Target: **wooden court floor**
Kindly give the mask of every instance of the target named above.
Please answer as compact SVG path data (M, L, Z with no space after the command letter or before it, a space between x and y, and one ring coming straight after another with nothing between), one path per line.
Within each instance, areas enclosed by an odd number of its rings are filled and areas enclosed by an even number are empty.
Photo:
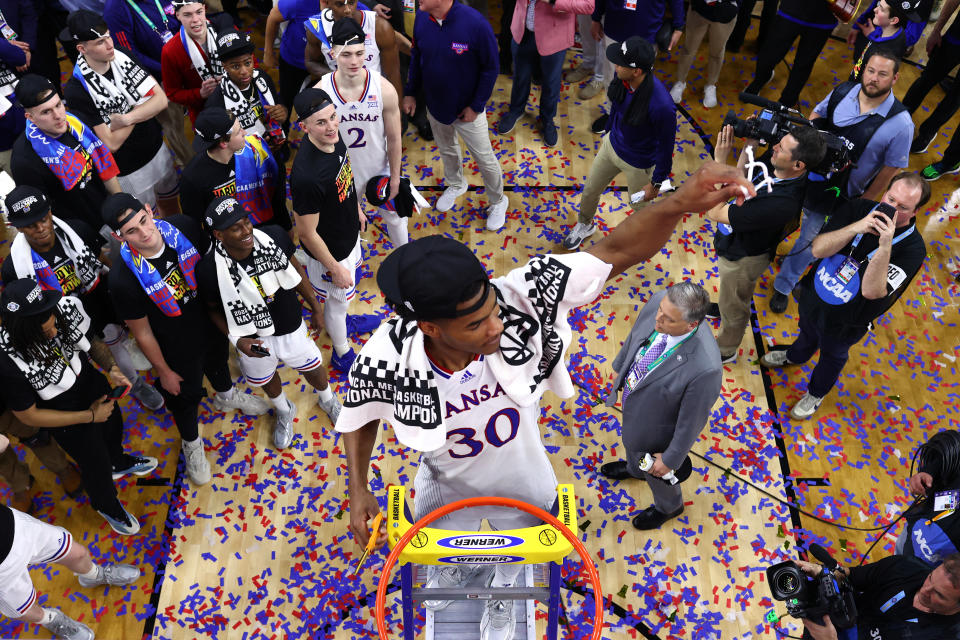
M701 214L689 216L657 257L612 281L599 300L570 316L578 337L568 353L578 392L566 400L547 394L542 403L541 431L560 481L576 484L581 537L597 565L606 602L604 638L776 638L764 616L773 609L763 569L813 540L829 546L844 562L858 562L877 533L838 528L815 518L862 530L887 525L906 503L905 479L914 449L938 429L957 428L957 257L960 253L957 214L939 211L958 181L952 176L933 183L935 197L918 222L928 244L928 261L908 291L851 356L840 382L814 419L797 424L786 413L805 388L809 366L767 376L755 362L763 351L796 335L796 304L777 317L766 308L773 267L756 290L754 330L744 337L737 362L725 367L723 392L693 452L694 474L684 487L686 512L654 533L636 532L629 516L651 502L642 482L610 483L598 475L598 467L619 455L619 416L599 402L612 378L609 364L646 298L674 281L693 278L715 293L718 282L710 224ZM124 406L129 447L162 459L155 478L120 481L121 498L141 520L141 534L118 538L85 502L71 502L27 453L40 485L34 515L69 528L98 558L136 563L145 576L129 589L82 590L70 573L56 566L31 572L46 601L91 625L100 638L375 638L372 609L382 552L372 558L359 578L350 576L360 551L347 533L344 450L325 416L318 415L311 392L293 371L283 370L286 390L299 406L297 437L289 450L276 452L270 443L271 417L252 419L202 410L202 431L214 470L213 482L197 490L188 486L178 466L179 439L167 413L145 413L128 400ZM504 230L487 232L479 208L487 203L482 189L470 191L448 215L428 211L412 224L411 236L443 232L468 244L497 275L537 254L558 250L563 228L575 219L579 192L599 139L587 130L602 100L578 101L575 87L564 87L560 109L561 145L548 150L532 130L532 114L509 136L493 138L510 190L511 210ZM681 180L710 153L703 136L713 136L728 109L747 115L735 95L751 78L752 54L729 55L720 81L720 106L708 111L698 103L706 52L703 46L689 78L674 158L675 180ZM580 562L572 558L564 564L563 638L589 638L594 613ZM384 500L386 484L411 485L417 460L384 431L371 472L372 488ZM365 233L365 275L351 311L387 315L372 275L390 246L379 226ZM409 130L405 137L405 172L432 197L443 174L435 148ZM802 98L807 112L849 68L848 47L838 39L829 43ZM605 194L600 213L604 231L621 221L628 210L620 190ZM910 156L915 171L938 158L958 122L953 119L924 156ZM492 127L509 100L509 76L501 76L487 112ZM2 619L0 637L47 638L49 633ZM676 65L676 53L659 60L656 75L668 82ZM907 64L895 89L900 97L919 72ZM393 587L387 617L396 638L400 616ZM875 559L891 553L893 530L870 555ZM766 97L776 98L787 73L782 64ZM471 184L481 184L473 164L468 165ZM943 97L935 88L926 105ZM320 340L327 355L331 347L325 334Z

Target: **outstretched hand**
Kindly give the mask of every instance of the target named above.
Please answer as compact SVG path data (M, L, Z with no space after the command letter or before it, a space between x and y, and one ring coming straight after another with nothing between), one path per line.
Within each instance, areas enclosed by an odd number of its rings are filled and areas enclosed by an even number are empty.
M742 205L745 200L756 195L756 190L752 183L743 176L742 172L735 167L707 160L698 170L682 183L675 193L666 199L667 203L673 200L673 204L686 213L707 211L717 205L734 199L738 205Z

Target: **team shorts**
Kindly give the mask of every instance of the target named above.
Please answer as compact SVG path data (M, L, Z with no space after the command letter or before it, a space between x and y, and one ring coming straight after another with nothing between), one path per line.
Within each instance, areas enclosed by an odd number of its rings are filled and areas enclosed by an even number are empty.
M37 600L38 595L32 583L28 569L28 565L45 564L58 561L67 555L73 546L72 535L63 528L40 521L24 513L14 510L14 536L11 548L6 558L0 565L0 613L9 618L16 619L21 618Z
M356 243L348 256L338 263L348 271L350 278L350 284L347 288L343 289L334 286L328 270L321 262L307 255L305 267L308 278L313 288L320 300L324 301L328 298L342 302L348 302L356 296L356 271L362 261L362 253L359 236Z
M302 322L296 331L280 336L259 336L263 347L270 351L270 355L262 357L249 357L238 350L240 368L249 383L254 386L263 386L272 378L280 361L297 371L306 372L319 368L323 365L322 354L314 341L310 338L305 324Z
M119 176L118 180L122 191L132 195L141 201L155 207L158 199L163 199L175 196L179 191L179 179L175 169L170 151L164 143L150 162L136 171L126 176Z

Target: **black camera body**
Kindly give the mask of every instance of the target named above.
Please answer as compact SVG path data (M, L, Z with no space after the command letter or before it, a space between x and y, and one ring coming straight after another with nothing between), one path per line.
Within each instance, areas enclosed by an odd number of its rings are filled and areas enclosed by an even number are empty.
M825 176L842 171L852 164L850 155L853 145L845 138L829 131L822 130L813 122L803 117L799 113L780 104L748 93L740 93L739 98L742 102L762 107L756 117L744 120L737 117L731 109L723 120L723 126L732 125L735 137L759 140L762 145L773 145L798 126L813 126L817 128L827 148L827 152L822 162L816 167L809 167L809 172Z
M806 618L818 623L828 615L836 628L851 628L856 623L857 613L853 589L846 579L837 577L826 566L816 578L810 578L791 560L768 567L766 573L772 596L775 600L784 601L789 614L796 618Z

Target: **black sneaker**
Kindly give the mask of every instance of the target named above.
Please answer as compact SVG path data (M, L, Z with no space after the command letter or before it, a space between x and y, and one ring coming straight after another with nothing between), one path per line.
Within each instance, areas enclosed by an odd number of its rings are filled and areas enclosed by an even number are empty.
M774 313L779 314L783 313L787 309L788 303L788 296L776 291L774 291L770 299L769 306L770 310Z
M596 134L601 134L606 132L609 120L609 114L604 114L597 118L591 125L591 131Z
M711 302L709 307L705 315L708 318L721 318L719 307L717 303Z
M932 136L926 137L918 135L918 136L912 143L910 149L910 154L921 154L926 152L935 137L936 133Z

